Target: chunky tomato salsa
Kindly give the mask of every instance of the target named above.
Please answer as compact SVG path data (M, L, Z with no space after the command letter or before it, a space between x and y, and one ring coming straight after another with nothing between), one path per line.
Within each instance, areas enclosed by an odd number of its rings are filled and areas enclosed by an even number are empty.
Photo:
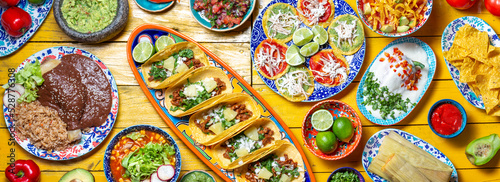
M250 0L195 0L193 7L195 10L201 12L202 15L209 20L213 28L229 28L234 26L240 24L244 17L246 15L250 5Z

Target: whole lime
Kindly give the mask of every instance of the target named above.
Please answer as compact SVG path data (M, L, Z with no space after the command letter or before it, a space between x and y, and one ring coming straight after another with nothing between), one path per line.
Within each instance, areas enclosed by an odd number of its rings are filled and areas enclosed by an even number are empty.
M352 125L352 123L349 118L343 117L338 117L335 121L332 127L333 132L339 140L345 142L349 142L353 136L354 134L354 129Z
M337 139L334 133L330 131L325 131L323 132L318 132L317 136L316 137L316 144L319 149L324 153L328 154L334 152L337 147Z

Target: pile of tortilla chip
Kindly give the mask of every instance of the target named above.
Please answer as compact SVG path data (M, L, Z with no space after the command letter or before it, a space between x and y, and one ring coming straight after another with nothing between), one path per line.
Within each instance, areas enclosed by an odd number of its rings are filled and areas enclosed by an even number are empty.
M459 29L455 36L452 47L443 53L446 60L457 68L460 72L460 82L467 83L477 95L481 95L486 111L488 115L500 116L500 103L499 95L500 89L500 47L495 47L490 44L487 32L482 32L467 24Z

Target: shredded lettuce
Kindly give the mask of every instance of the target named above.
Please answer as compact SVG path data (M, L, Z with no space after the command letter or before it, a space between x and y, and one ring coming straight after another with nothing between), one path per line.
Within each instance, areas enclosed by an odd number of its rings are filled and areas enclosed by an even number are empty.
M164 144L154 143L150 142L143 147L131 153L125 157L122 161L122 165L126 170L126 171L123 177L129 177L134 182L138 182L147 179L149 179L151 174L155 172L159 166L166 164L170 164L170 160L169 157L174 155L175 151L174 147L168 144Z
M25 89L25 91L23 95L16 101L18 102L25 102L29 103L34 101L39 97L37 93L38 89L37 86L41 86L43 84L44 80L42 76L40 65L40 63L37 58L37 60L33 63L29 63L22 69L17 72L14 77L15 77L15 83L21 84ZM6 85L1 86L6 89L8 88L10 84L6 84Z

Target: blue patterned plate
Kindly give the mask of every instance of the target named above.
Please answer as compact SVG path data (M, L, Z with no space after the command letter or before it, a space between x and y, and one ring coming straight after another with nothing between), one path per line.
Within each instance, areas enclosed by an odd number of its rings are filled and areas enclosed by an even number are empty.
M483 20L477 17L472 16L468 16L459 18L451 22L445 29L442 35L441 44L442 51L448 51L451 47L453 43L455 35L459 28L466 24L468 24L473 27L481 31L486 31L490 39L491 45L498 47L500 46L500 40L498 36L492 28ZM463 83L459 82L460 73L458 69L450 63L444 58L448 69L454 82L461 93L467 101L476 107L481 109L485 109L484 104L480 95L476 95L467 83Z
M390 131L393 131L400 135L404 138L408 140L412 143L425 151L429 153L447 165L453 168L453 171L449 181L452 182L458 182L458 174L455 167L449 159L441 152L436 148L425 141L411 134L401 130L389 128L390 129L385 129L378 132L371 136L368 140L363 151L362 156L362 164L369 177L375 182L386 182L388 181L377 175L372 173L367 170L373 159L378 153L379 149L384 137L389 134Z
M43 61L45 58L60 59L67 54L80 54L88 57L95 61L101 68L110 82L112 93L112 103L111 110L105 122L100 127L91 127L89 133L83 133L80 142L65 150L61 151L52 151L52 154L46 150L36 148L36 147L29 142L30 139L20 140L15 129L15 124L11 115L14 114L13 109L10 109L3 105L3 109L5 121L10 133L20 146L30 153L43 159L52 160L67 160L79 157L89 152L95 148L104 140L111 130L114 124L117 115L119 102L116 82L109 69L103 64L101 60L94 55L84 50L72 47L59 46L61 47L54 47L45 49L34 54L29 57L16 69L15 73L24 68L27 63L34 63L37 59ZM15 78L11 76L9 83L14 82ZM6 90L4 95L8 94L8 90Z
M119 141L123 137L130 133L142 130L152 131L166 138L166 139L169 144L174 146L175 150L175 173L173 178L168 181L176 182L181 172L181 154L178 146L173 138L165 131L155 126L149 125L135 125L126 128L122 130L117 134L113 138L108 145L105 151L103 162L103 166L105 175L108 182L114 182L119 180L114 180L110 166L110 159L113 148Z
M238 24L231 27L221 28L212 28L209 19L206 18L202 13L197 11L193 8L195 0L189 0L190 6L190 10L193 16L199 24L208 29L213 31L222 32L233 30L239 27L244 24L244 22L248 20L250 18L255 6L255 0L250 0L250 4L246 14L243 17L242 21Z
M302 102L314 102L323 100L331 97L337 94L346 88L354 79L358 73L363 63L365 53L366 41L366 37L362 46L359 51L352 55L344 56L349 64L350 69L348 77L346 81L339 86L331 87L327 87L315 81L314 87L314 91L310 97ZM296 8L297 4L297 0L273 0L260 12L255 22L252 30L251 39L251 54L252 60L255 64L254 56L256 49L261 42L267 38L264 32L262 25L262 19L264 14L268 7L274 4L279 3L286 3L291 5ZM335 7L335 18L341 15L345 14L349 14L353 15L357 17L356 12L352 9L350 5L343 0L333 0ZM277 94L281 95L278 90L275 84L275 80L272 80L265 77L258 72L257 72L260 77L265 83L268 87L272 89ZM321 46L319 52L323 49L333 49L328 43ZM306 66L309 67L309 58L306 58ZM286 45L291 46L293 43L293 41L289 41ZM299 27L307 27L303 22Z
M358 87L356 95L356 99L358 107L360 111L367 119L376 124L381 125L391 125L395 124L399 122L409 115L413 110L426 92L434 76L436 67L436 58L434 53L430 46L424 42L416 38L412 37L404 37L395 40L382 49L376 57L372 62L363 76ZM414 43L418 45L423 48L427 55L427 59L429 67L428 77L425 84L423 88L418 89L423 89L422 93L418 97L416 101L416 105L414 106L410 106L410 108L407 112L402 114L394 119L381 119L376 117L369 112L365 105L360 104L364 101L364 97L362 93L364 89L363 86L364 86L367 74L379 56L383 53L389 48L393 46L399 44L403 43Z
M168 2L162 3L158 3L152 2L148 0L134 0L139 8L149 12L159 12L164 10L172 6L173 5L175 0Z
M44 4L38 5L34 5L30 3L26 0L21 0L17 6L25 11L30 14L32 21L32 26L27 30L25 34L20 37L15 38L7 34L4 29L0 25L0 57L2 57L11 54L25 44L38 29L41 25L47 16L53 4L53 0L45 0ZM0 7L0 15L9 8Z

